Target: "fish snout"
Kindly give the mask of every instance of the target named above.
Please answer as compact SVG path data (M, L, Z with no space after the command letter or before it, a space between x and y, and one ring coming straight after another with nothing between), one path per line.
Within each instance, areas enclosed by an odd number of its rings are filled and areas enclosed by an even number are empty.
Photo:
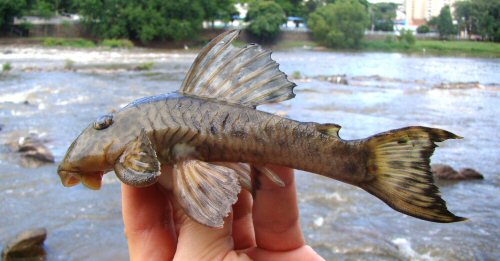
M84 172L72 170L66 170L61 164L58 168L58 171L57 171L62 183L66 187L71 187L77 185L81 182L87 187L91 189L96 190L100 189L102 183L102 179L104 172L102 171Z

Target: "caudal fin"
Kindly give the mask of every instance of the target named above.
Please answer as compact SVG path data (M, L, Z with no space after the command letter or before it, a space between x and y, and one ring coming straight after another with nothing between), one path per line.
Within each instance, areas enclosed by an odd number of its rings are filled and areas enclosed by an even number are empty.
M410 127L382 133L369 138L366 142L370 152L367 168L368 172L374 176L373 180L359 185L365 190L381 199L391 207L396 210L414 217L430 221L445 223L462 221L467 219L456 216L447 209L445 201L441 198L438 188L434 185L432 173L430 169L430 157L437 146L435 143L450 139L462 138L445 130L422 127Z

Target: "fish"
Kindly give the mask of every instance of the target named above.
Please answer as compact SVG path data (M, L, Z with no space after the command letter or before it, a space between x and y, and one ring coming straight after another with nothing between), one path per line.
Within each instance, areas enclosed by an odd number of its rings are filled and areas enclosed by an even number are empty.
M267 165L279 165L316 174L356 186L380 199L396 211L427 221L446 223L467 220L450 212L435 185L430 167L430 158L437 146L436 142L463 138L448 131L431 127L414 126L387 131L364 139L346 140L339 137L341 126L331 123L301 122L258 110L256 106L284 101L295 97L293 90L296 86L279 68L279 64L271 58L271 52L256 44L237 47L232 44L239 34L239 30L231 30L218 35L202 49L191 66L178 91L139 99L111 114L104 114L88 125L70 146L57 171L63 185L69 187L81 183L92 189L100 189L104 173L113 171L123 183L136 187L146 187L158 183L166 177L170 178L175 199L190 218L206 226L220 229L242 189L254 192L259 189L258 177L269 178L276 186L283 187L284 183ZM172 171L161 174L162 166L172 166Z

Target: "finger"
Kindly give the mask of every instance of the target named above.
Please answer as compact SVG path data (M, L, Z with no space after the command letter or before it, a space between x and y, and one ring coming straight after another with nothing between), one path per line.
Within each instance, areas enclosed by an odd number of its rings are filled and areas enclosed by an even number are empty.
M137 188L122 184L122 206L123 218L125 226L125 233L128 241L130 256L130 260L167 260L172 259L175 253L176 245L176 241L172 207L169 201L156 185L145 188Z
M259 178L261 185L256 194L253 209L253 221L257 246L263 249L273 251L286 251L298 248L305 244L299 222L299 216L293 170L283 167L271 166L270 169L274 171L285 183L285 187L280 187L273 183L267 178L261 175Z
M221 228L212 228L198 223L186 215L180 206L176 203L174 203L174 209L178 225L180 226L179 230L177 250L175 256L176 260L222 260L233 248L233 241L231 236L232 228L232 216L231 214L224 219L224 226Z
M282 252L284 251L273 251L265 250L257 248L252 249L245 253L253 260L261 260L272 261L276 260L299 261L305 260L312 261L323 261L325 260L314 251L310 246L305 245L290 251Z
M237 250L245 249L256 246L255 240L255 236L252 217L252 210L253 200L251 194L246 190L242 190L238 197L238 201L233 206L233 229L232 234L234 242L234 249Z

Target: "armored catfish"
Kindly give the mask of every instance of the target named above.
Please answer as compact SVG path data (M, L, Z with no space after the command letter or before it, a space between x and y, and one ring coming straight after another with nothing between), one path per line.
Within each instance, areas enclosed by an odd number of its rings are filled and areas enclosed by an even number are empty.
M135 101L113 114L104 115L88 126L72 144L57 171L64 186L72 186L81 182L89 188L100 189L103 174L113 170L122 182L137 187L151 186L159 181L161 165L173 165L173 171L162 175L172 175L174 197L191 218L202 224L212 227L221 227L242 188L252 191L259 188L250 173L251 167L281 187L284 183L265 165L274 164L307 171L357 186L376 196L397 211L422 219L437 222L454 222L464 220L448 211L446 205L433 181L429 163L437 142L461 137L444 130L425 127L410 127L384 132L365 139L345 141L339 137L339 125L296 121L257 110L258 105L283 101L294 97L293 89L296 85L288 80L275 61L271 59L271 53L254 44L239 49L231 44L238 37L239 31L228 31L218 36L203 48L191 67L179 90L175 93L143 98Z

